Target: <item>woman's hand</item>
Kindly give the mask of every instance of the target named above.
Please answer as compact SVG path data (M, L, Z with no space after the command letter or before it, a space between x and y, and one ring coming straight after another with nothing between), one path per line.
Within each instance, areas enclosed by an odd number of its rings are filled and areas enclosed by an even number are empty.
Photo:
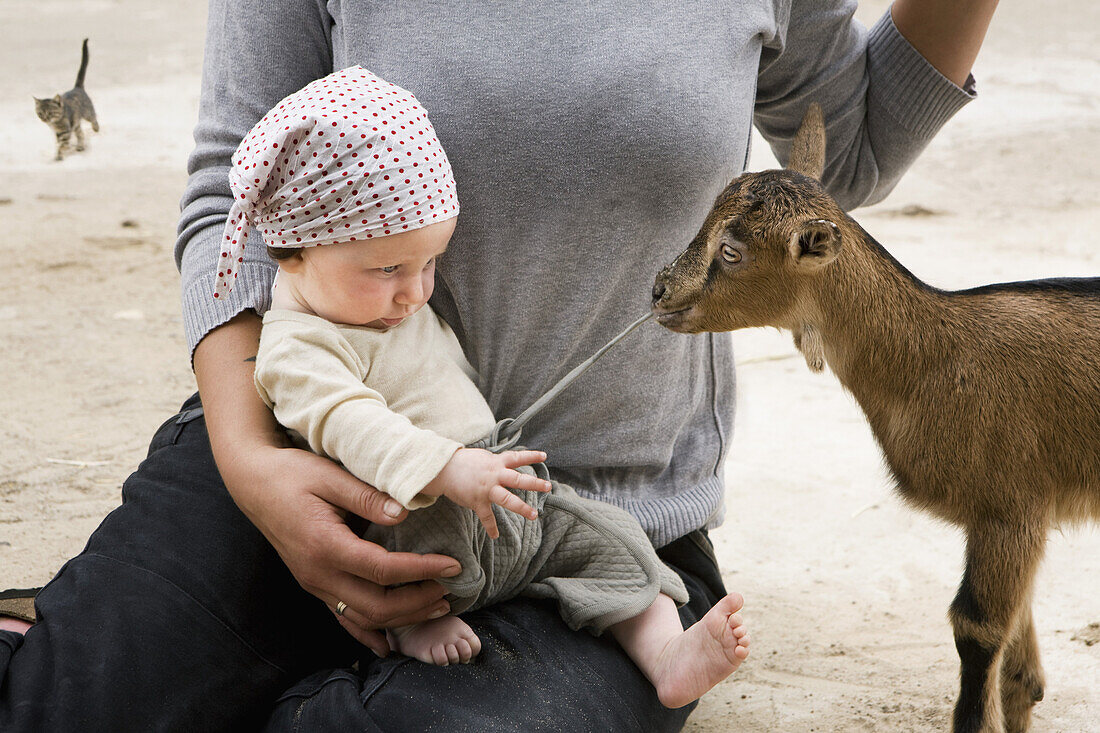
M433 579L456 576L461 570L456 560L444 556L389 552L356 536L344 521L349 513L380 524L392 525L404 519L405 513L397 502L360 481L332 461L289 446L284 433L258 395L252 382L253 362L258 342L260 318L246 311L206 336L195 351L195 370L215 460L229 492L242 511L268 539L302 587L334 609L341 600L347 607L337 620L354 637L382 657L390 651L381 628L415 623L446 614L450 608L443 598L445 590Z
M301 449L258 446L238 453L229 470L221 469L228 488L243 511L268 539L302 587L334 609L341 600L348 605L337 621L354 637L382 657L390 650L379 628L408 625L447 614L449 607L438 582L418 582L459 573L458 562L440 555L423 556L410 553L391 553L358 537L345 522L348 512L382 524L394 524L405 516L400 504L360 481L332 461Z
M436 477L423 490L424 494L435 496L442 495L462 506L473 510L483 524L489 537L495 539L500 535L492 508L494 504L531 520L537 517L537 511L507 488L544 492L552 490L550 482L514 470L518 467L546 461L546 454L539 451L507 451L497 454L481 449L459 448Z

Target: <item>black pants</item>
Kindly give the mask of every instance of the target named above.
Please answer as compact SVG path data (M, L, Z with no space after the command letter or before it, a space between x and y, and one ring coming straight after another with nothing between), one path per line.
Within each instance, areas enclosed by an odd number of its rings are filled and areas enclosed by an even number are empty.
M24 637L0 630L0 730L7 731L358 731L672 731L681 729L691 708L670 711L659 704L654 690L612 638L569 631L550 602L519 599L464 616L482 639L484 648L473 664L436 667L393 655L380 661L343 632L325 606L300 588L269 544L233 504L214 465L203 420L190 411L199 405L197 395L157 431L146 459L123 485L123 504L104 520L81 554L67 563L37 598L38 623ZM703 532L695 532L661 549L659 555L683 577L692 600L679 611L684 624L693 623L725 593L710 543Z

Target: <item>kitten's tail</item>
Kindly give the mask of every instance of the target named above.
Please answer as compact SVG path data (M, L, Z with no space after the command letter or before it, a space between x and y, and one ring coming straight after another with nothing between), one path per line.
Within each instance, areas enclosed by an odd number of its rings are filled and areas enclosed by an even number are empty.
M86 37L83 41L82 50L82 61L75 81L74 87L83 88L85 73L88 63L89 58L88 47L88 40Z

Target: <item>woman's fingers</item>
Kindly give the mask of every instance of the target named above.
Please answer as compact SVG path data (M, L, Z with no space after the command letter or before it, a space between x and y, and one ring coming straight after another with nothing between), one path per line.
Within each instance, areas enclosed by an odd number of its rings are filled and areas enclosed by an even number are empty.
M401 504L388 495L361 481L340 466L328 461L329 469L322 485L323 491L322 498L334 505L377 524L392 525L404 519L407 513Z
M324 581L318 580L323 587L310 591L322 598L333 608L341 601L348 605L342 616L364 630L416 623L448 613L449 606L443 597L447 591L434 579L442 577L453 577L461 573L461 566L454 559L441 555L389 552L375 544L359 538L343 524L327 537L336 539L330 549L330 566L335 572Z
M346 604L340 617L363 630L372 630L381 628L411 625L443 616L450 611L450 605L433 590L425 592L423 587L430 584L415 584L392 588L380 588L349 577L347 584L343 584L338 592L344 596L338 599L334 598L328 603L334 610L341 601Z
M345 525L336 531L336 542L333 547L333 562L341 570L379 585L388 586L457 576L461 571L461 565L453 558L436 554L422 555L414 553L390 552L378 545L359 538Z
M383 658L387 656L391 650L383 632L375 630L364 629L351 622L347 617L334 612L338 622L350 635L373 652L376 656Z

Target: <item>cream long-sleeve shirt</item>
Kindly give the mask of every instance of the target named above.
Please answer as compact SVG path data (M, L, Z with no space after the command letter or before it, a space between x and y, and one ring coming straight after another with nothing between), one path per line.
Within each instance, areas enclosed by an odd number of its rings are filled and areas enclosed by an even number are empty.
M487 435L496 424L493 414L474 382L475 374L450 327L426 306L392 329L380 330L332 323L318 317L288 310L271 310L265 315L255 370L256 387L281 424L301 437L315 453L337 460L360 479L390 495L409 510L429 505L435 500L419 493L442 469L458 449Z

